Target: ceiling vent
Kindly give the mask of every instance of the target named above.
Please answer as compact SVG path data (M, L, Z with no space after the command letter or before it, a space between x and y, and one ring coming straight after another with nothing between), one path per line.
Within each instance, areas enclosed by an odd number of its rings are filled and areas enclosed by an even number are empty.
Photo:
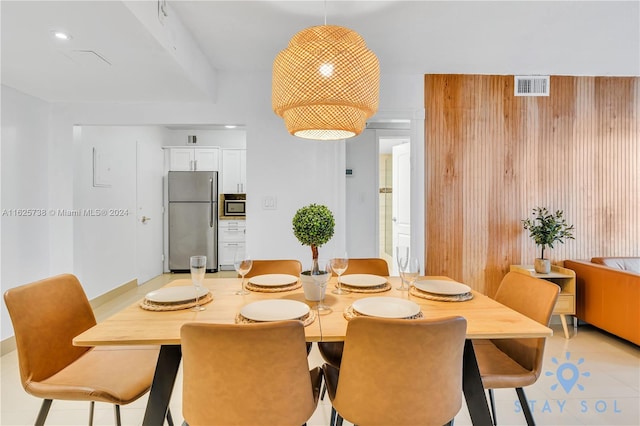
M550 82L550 76L514 76L514 96L549 96Z

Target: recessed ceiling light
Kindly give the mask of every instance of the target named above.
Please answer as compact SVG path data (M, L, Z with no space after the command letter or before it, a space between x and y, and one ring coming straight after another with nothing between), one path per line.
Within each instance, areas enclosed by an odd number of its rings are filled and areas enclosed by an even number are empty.
M60 31L52 31L54 37L58 39L67 41L71 39L72 37L68 34L64 32Z
M224 127L228 129L233 129L237 127L236 125L225 125Z

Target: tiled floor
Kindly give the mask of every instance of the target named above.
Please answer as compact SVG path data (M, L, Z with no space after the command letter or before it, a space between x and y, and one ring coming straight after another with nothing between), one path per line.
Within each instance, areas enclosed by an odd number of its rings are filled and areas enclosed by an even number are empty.
M548 340L545 356L543 373L536 384L525 389L537 423L541 425L640 425L640 349L634 345L601 332L589 326L581 326L577 335L565 340L560 324L553 324L555 335ZM16 352L12 351L1 358L1 372L0 425L32 425L42 401L25 393L20 384ZM46 425L87 425L88 403L54 401ZM175 274L159 277L98 308L95 313L99 321L141 298L146 293L181 275ZM496 394L499 425L523 425L525 422L513 390L497 390ZM131 405L122 407L122 421L124 425L141 425L147 398L143 397ZM320 402L317 410L307 424L311 426L328 425L331 406L327 398ZM97 403L94 421L96 425L114 425L112 405ZM171 409L177 424L182 421L181 410L181 381L179 375L171 402ZM472 424L464 405L455 419L456 426ZM309 357L310 366L321 364L321 359L315 347ZM227 276L234 276L234 272L222 272ZM397 403L402 404L402 396L398 395Z

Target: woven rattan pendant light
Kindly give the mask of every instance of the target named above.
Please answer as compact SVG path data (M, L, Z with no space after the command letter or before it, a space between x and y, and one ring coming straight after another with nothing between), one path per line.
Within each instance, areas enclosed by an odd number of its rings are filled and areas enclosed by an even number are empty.
M324 140L335 140L349 138L360 134L366 125L366 120L378 110L379 82L379 67L378 60L374 53L367 49L364 39L357 33L345 27L329 25L322 25L305 29L294 35L290 41L288 47L278 54L273 65L272 96L272 104L274 112L283 118L289 133L302 138Z

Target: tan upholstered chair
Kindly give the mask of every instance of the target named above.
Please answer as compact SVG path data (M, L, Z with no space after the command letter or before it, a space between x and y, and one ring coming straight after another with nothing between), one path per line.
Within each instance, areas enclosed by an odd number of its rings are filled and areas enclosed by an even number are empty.
M150 347L76 347L71 343L74 337L96 324L91 306L77 278L68 273L7 290L3 296L13 324L22 384L26 392L44 400L35 424L43 426L53 399L65 400L90 401L89 425L92 423L95 401L115 404L115 423L120 424L120 406L135 401L150 389L160 348ZM172 423L169 411L166 418Z
M463 354L466 331L466 320L460 316L437 320L412 320L357 317L348 322L343 358L339 369L327 364L323 366L328 392L333 405L338 414L338 424L342 424L342 418L361 426L386 425L442 425L451 422L462 406L462 386ZM332 412L331 425L336 413Z
M387 262L383 259L379 258L354 258L349 260L347 269L343 275L352 274L371 274L385 277L389 276L389 270ZM339 369L343 350L343 342L318 342L318 349L324 361ZM324 398L324 388L321 396Z
M309 372L305 342L304 327L300 321L283 321L251 324L209 324L197 323L185 324L181 329L181 339L183 358L183 413L185 421L191 426L206 425L245 425L249 426L270 425L302 425L310 418L316 408L322 376L319 366Z
M244 276L247 278L265 274L288 274L296 276L300 276L302 269L301 261L295 260L289 260L287 259L283 260L279 259L277 260L253 260L251 270Z
M476 356L484 388L489 390L489 394L494 423L497 425L493 389L502 388L515 388L522 407L528 425L534 425L533 418L529 408L523 388L536 382L541 372L546 338L535 339L511 339L477 340L473 341ZM540 323L548 326L559 292L559 287L551 282L514 272L509 272L502 281L495 296L495 300Z
M370 274L382 276L389 276L389 270L387 262L383 259L379 258L350 258L347 268L343 275L354 274Z

